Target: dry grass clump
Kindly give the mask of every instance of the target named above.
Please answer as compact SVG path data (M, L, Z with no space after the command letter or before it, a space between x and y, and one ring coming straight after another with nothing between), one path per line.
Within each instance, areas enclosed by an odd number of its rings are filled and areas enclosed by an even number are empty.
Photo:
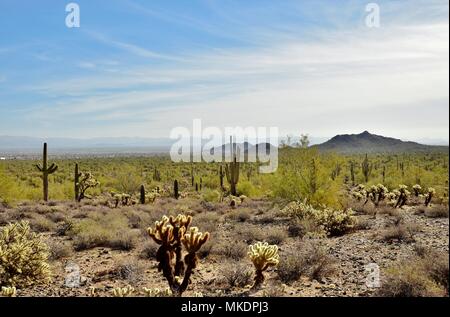
M219 241L221 242L216 242L213 249L212 250L213 253L224 257L238 261L246 257L248 249L248 245L240 241L236 242L236 241L231 242L229 241Z
M234 232L235 232L234 237L235 235L236 239L240 239L244 240L247 244L250 244L257 241L262 241L266 238L265 237L263 230L258 226L246 225L238 225L240 226L236 226Z
M123 260L116 264L113 270L113 274L116 278L127 281L130 284L135 284L142 280L144 271L145 271L144 266L140 264L137 260Z
M288 233L284 230L280 228L276 227L271 227L263 229L264 233L264 239L262 239L272 245L278 245L285 241L288 237Z
M47 232L54 231L56 228L56 224L52 221L43 216L37 214L31 219L30 220L30 225L32 230L36 232Z
M142 259L151 260L155 260L156 258L157 251L159 247L158 245L151 240L150 240L145 243L144 244L140 252L139 257Z
M403 222L399 222L381 231L379 235L379 240L381 241L390 243L395 242L403 242L410 243L415 241L415 235L419 229L419 227L413 224L404 224Z
M134 248L136 240L137 234L132 232L129 227L129 222L126 217L116 212L112 212L105 215L97 215L96 217L83 219L75 223L69 231L69 235L73 240L74 249L78 251L97 247L107 247L120 250L130 250Z
M251 284L253 279L253 273L248 264L236 261L237 262L233 262L227 263L221 270L223 278L229 288L239 287L241 288Z
M432 218L448 218L449 216L449 208L448 206L440 205L433 205L429 207L421 207L420 211L427 217Z
M298 280L302 276L307 276L311 279L314 279L319 281L331 275L335 272L335 268L334 261L330 258L322 247L317 242L309 241L310 240L299 243L295 252L291 252L282 257L277 269L277 273L280 280L285 283L291 283Z
M47 243L50 253L49 260L54 261L55 261L72 256L73 252L73 248L71 244L66 242L57 241L57 242L50 240Z
M205 258L211 254L215 245L212 240L208 240L202 247L198 252L198 255L200 259L204 259Z
M388 269L385 274L385 280L382 284L376 295L383 297L439 297L448 295L448 256L443 256L438 259L434 258L416 259L406 261L398 264Z
M232 211L226 215L226 218L233 221L238 222L244 222L248 221L251 217L251 211L245 208L242 209L237 209Z
M195 216L195 225L202 231L209 232L213 232L217 230L217 227L220 222L220 216L217 214L213 212L205 212L207 213L202 213Z

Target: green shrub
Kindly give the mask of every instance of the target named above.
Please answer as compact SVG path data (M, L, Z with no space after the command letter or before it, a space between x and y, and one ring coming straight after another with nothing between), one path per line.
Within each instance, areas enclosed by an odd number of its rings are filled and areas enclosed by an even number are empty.
M49 250L47 246L36 234L31 232L29 223L25 221L7 225L0 232L0 286L27 286L41 282L49 282L51 278L51 273L49 265L47 261L49 257Z
M336 210L331 208L325 207L322 209L317 209L308 204L300 202L292 202L284 208L282 212L290 217L297 218L300 222L307 221L313 221L317 226L321 227L328 236L334 236L341 235L353 229L356 223L356 218L354 217L354 213L351 209L343 210Z

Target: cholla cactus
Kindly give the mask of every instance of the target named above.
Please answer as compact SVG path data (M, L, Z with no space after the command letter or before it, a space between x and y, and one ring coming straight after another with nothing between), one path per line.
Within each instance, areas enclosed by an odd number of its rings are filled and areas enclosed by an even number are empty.
M342 210L329 208L325 208L321 210L316 210L314 214L317 225L321 227L327 236L338 236L343 234L353 229L356 223L356 219L354 216L354 211L351 209Z
M171 290L169 289L171 288L167 288L163 290L162 290L158 288L145 288L144 286L143 290L147 298L148 297L170 297L173 295Z
M1 290L0 295L3 297L16 297L17 293L16 289L13 285L13 287L2 287Z
M381 184L377 184L379 185L374 185L370 187L369 192L368 190L367 200L371 200L375 206L378 206L380 202L384 201L388 192L388 189L383 185Z
M175 296L180 296L187 288L190 281L190 277L197 265L198 259L196 254L209 238L209 232L202 233L195 227L188 228L192 221L192 217L179 214L176 218L164 216L161 221L155 222L154 228L148 228L148 234L160 247L157 252L156 258L159 263L158 270L162 271L164 276L168 282L171 290ZM182 259L182 245L186 248L187 254ZM171 261L175 258L175 262Z
M123 288L119 287L115 288L112 290L114 298L115 297L130 297L134 291L134 288L130 286L127 286Z
M265 278L264 277L263 272L267 270L271 266L277 266L279 263L278 247L275 245L270 245L266 242L258 242L253 245L250 245L248 255L255 267L255 275L253 288L257 287L263 283Z
M430 187L431 188L428 188L427 194L425 196L425 206L427 206L427 208L430 204L432 199L436 192L434 188Z
M422 187L418 184L417 184L412 187L412 188L414 192L414 194L416 197L420 197L419 196L422 190Z
M317 209L308 204L300 202L292 202L281 211L288 216L297 218L301 221L306 219L311 220L320 228L322 232L329 236L340 235L352 229L356 222L353 210L349 209L345 210L337 210L329 208Z
M396 205L395 203L395 208L399 208L403 207L406 203L409 196L410 196L410 192L406 189L408 189L408 186L404 185L399 185L398 194L398 199Z
M49 251L47 246L36 234L31 232L29 223L25 221L7 225L0 232L0 286L26 286L34 284L38 282L48 282L52 279L49 265L47 262L49 255Z

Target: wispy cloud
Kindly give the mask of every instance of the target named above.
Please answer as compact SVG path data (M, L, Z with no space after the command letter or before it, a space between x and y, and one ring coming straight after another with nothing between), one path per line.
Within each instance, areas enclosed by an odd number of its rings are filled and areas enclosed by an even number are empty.
M117 49L104 57L105 61L90 59L81 60L75 65L89 71L60 80L49 80L17 87L18 91L40 96L41 100L24 109L23 117L30 122L44 122L55 130L61 125L67 135L126 136L140 135L166 137L174 126L189 126L194 118L202 118L205 124L217 126L279 126L282 133L303 132L318 136L367 131L409 139L422 137L448 139L449 29L447 18L442 17L449 9L439 1L434 0L420 12L424 18L415 20L418 11L406 1L403 8L389 2L382 6L383 13L382 28L369 30L363 23L364 6L354 1L346 2L346 17L331 17L334 9L321 2L306 0L306 14L294 7L290 12L287 3L279 4L289 17L299 15L307 21L314 19L307 12L322 10L328 25L309 28L307 32L290 23L279 21L275 24L253 26L251 12L241 12L235 15L223 9L223 2L207 1L215 14L234 27L248 26L242 35L231 32L230 36L252 44L248 45L197 47L170 54L137 45L130 40L123 40L100 32L84 31L90 38L103 45ZM202 22L179 13L153 10L145 7L146 11L138 14L151 14L160 19L199 30L212 25L211 32L223 33L214 21ZM263 16L271 14L272 7L262 6L256 10ZM427 121L430 112L436 114ZM138 62L126 63L127 58Z
M146 58L163 60L174 61L180 61L180 58L164 54L161 54L133 44L112 39L105 35L98 32L86 31L86 35L87 34L94 39L104 44L120 49L137 56Z

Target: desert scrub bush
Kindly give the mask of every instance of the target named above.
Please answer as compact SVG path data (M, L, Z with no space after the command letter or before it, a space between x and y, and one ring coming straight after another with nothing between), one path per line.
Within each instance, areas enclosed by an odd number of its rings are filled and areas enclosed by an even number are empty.
M221 194L219 191L210 189L204 189L202 193L202 197L203 201L211 203L215 203L219 202L221 198Z
M234 236L236 240L243 240L248 244L250 244L257 241L261 241L265 239L265 235L263 231L260 227L256 226L246 225L238 224L240 225L236 225L235 232Z
M54 261L59 260L63 258L67 258L71 256L73 252L73 249L71 244L66 242L56 242L49 240L50 241L46 241L50 251L49 261Z
M140 258L143 259L147 259L151 260L156 259L156 256L158 248L159 248L157 244L152 241L149 241L144 244L140 253Z
M390 243L395 242L393 241L410 243L415 241L414 234L420 229L416 225L410 224L405 224L401 221L398 221L397 223L381 231L379 235L379 240Z
M282 257L277 269L277 273L280 280L285 283L291 283L298 280L302 275L307 276L311 279L320 280L333 274L335 271L334 261L330 258L323 248L317 243L309 240L300 243L297 247L298 252L291 252Z
M240 287L240 288L250 285L253 275L253 271L249 270L247 265L241 262L235 261L237 262L231 262L226 264L221 270L222 275L224 280L229 288Z
M285 241L287 239L288 235L287 231L277 227L270 227L264 229L264 241L268 242L270 244L278 245Z
M390 268L385 271L385 278L376 294L377 296L386 297L439 297L447 295L444 286L438 284L430 275L426 270L426 268L421 261L414 260L416 261L406 261ZM444 279L448 280L448 265L447 268L447 275Z
M129 283L133 285L142 280L144 271L144 267L136 260L123 260L117 263L113 269L113 274L117 279L125 280Z
M34 233L32 233L28 222L22 221L21 222L10 224L0 230L0 286L16 286L23 287L42 282L45 283L50 281L51 277L51 271L48 263L49 253L48 246Z
M94 218L86 218L74 223L72 227L69 230L68 234L73 240L73 244L76 251L79 251L96 247L108 247L113 249L126 250L130 250L134 248L136 240L136 235L130 229L128 225L128 219L124 216L117 213L111 213L104 215L98 215Z
M310 220L317 224L317 226L323 229L328 236L336 236L344 234L349 231L352 230L356 222L356 218L354 217L354 213L351 209L343 210L337 210L326 207L320 210L308 204L300 202L292 202L285 207L282 212L286 215L297 219L301 222L306 220Z
M237 222L244 222L250 219L251 217L251 211L247 209L238 209L232 211L226 215L226 218Z
M256 289L264 282L265 278L263 272L267 270L270 266L277 266L279 263L278 247L275 245L270 245L266 242L258 242L253 245L250 245L248 255L253 264L255 268L255 272L254 283L251 289Z
M449 216L449 208L448 206L438 205L434 205L430 207L426 207L424 213L426 217L433 218L448 218Z
M30 223L31 228L33 231L41 233L42 232L47 232L54 231L56 228L56 224L50 220L42 216L37 214L29 221Z
M209 232L213 232L217 230L217 227L220 222L220 216L217 214L213 212L205 212L207 213L202 213L197 215L196 218L196 225L203 231Z
M246 256L248 247L246 243L240 241L234 242L225 241L221 241L221 242L216 243L213 248L213 253L226 258L232 259L238 261L242 259Z
M204 233L199 232L198 227L189 227L192 221L192 217L179 214L177 217L170 217L163 216L163 218L155 223L154 227L148 229L148 234L160 247L157 252L158 270L162 272L168 283L170 288L175 296L180 296L188 287L193 270L197 267L198 260L197 253L200 249L207 241L210 235L208 232ZM187 253L183 259L183 245Z

